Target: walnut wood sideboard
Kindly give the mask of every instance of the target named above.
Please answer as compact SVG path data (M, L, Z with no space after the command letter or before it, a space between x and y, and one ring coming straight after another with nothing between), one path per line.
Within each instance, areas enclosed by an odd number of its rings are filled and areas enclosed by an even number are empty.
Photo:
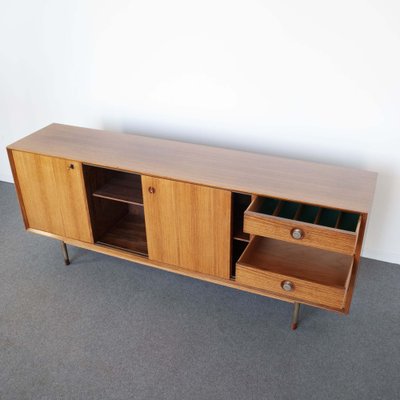
M229 287L293 303L292 330L297 327L300 303L345 314L349 311L355 284L363 239L376 181L376 173L354 169L136 135L116 133L57 124L52 124L10 145L7 149L25 226L28 231L54 238L61 242L65 263L70 264L66 244L72 245Z

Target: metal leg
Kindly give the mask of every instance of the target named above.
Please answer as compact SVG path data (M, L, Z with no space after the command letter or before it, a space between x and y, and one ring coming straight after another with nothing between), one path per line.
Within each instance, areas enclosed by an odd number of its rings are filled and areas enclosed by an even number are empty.
M65 242L64 241L60 241L62 251L64 259L65 265L69 265L70 264L70 260L69 259L67 247Z
M292 317L291 329L293 330L297 329L298 324L298 320L300 307L300 303L295 302L294 305L294 307Z

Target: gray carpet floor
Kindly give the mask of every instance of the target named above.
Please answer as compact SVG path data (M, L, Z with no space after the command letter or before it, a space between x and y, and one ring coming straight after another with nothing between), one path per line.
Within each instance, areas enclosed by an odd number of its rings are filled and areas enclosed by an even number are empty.
M309 307L302 307L300 327L296 332L289 329L292 306L286 303L195 280L69 246L72 265L65 267L58 241L24 232L13 184L0 183L0 399L180 399L187 400L318 399L400 399L400 266L363 258L350 316L343 316Z

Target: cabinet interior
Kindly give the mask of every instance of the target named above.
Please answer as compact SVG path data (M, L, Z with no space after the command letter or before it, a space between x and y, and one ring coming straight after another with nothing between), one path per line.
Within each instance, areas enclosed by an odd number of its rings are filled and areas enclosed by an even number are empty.
M248 242L250 238L250 234L243 232L244 213L251 203L251 195L247 194L232 192L232 222L233 240L246 241Z
M236 264L242 254L246 248L250 240L250 234L243 232L244 213L251 203L251 195L242 193L232 192L232 240L231 263L231 278L235 277L236 273Z
M142 191L141 176L136 174L119 171L98 167L83 165L83 171L90 215L94 239L96 243L103 245L128 251L144 256L148 256Z

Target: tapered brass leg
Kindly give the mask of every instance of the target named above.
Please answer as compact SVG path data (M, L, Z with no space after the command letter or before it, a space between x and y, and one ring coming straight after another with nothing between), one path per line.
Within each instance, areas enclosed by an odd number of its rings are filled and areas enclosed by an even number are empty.
M294 305L294 307L292 317L291 329L293 330L297 329L298 324L298 320L300 307L300 303L295 302Z
M67 247L65 242L64 241L60 241L62 251L64 259L65 265L69 265L70 263Z

